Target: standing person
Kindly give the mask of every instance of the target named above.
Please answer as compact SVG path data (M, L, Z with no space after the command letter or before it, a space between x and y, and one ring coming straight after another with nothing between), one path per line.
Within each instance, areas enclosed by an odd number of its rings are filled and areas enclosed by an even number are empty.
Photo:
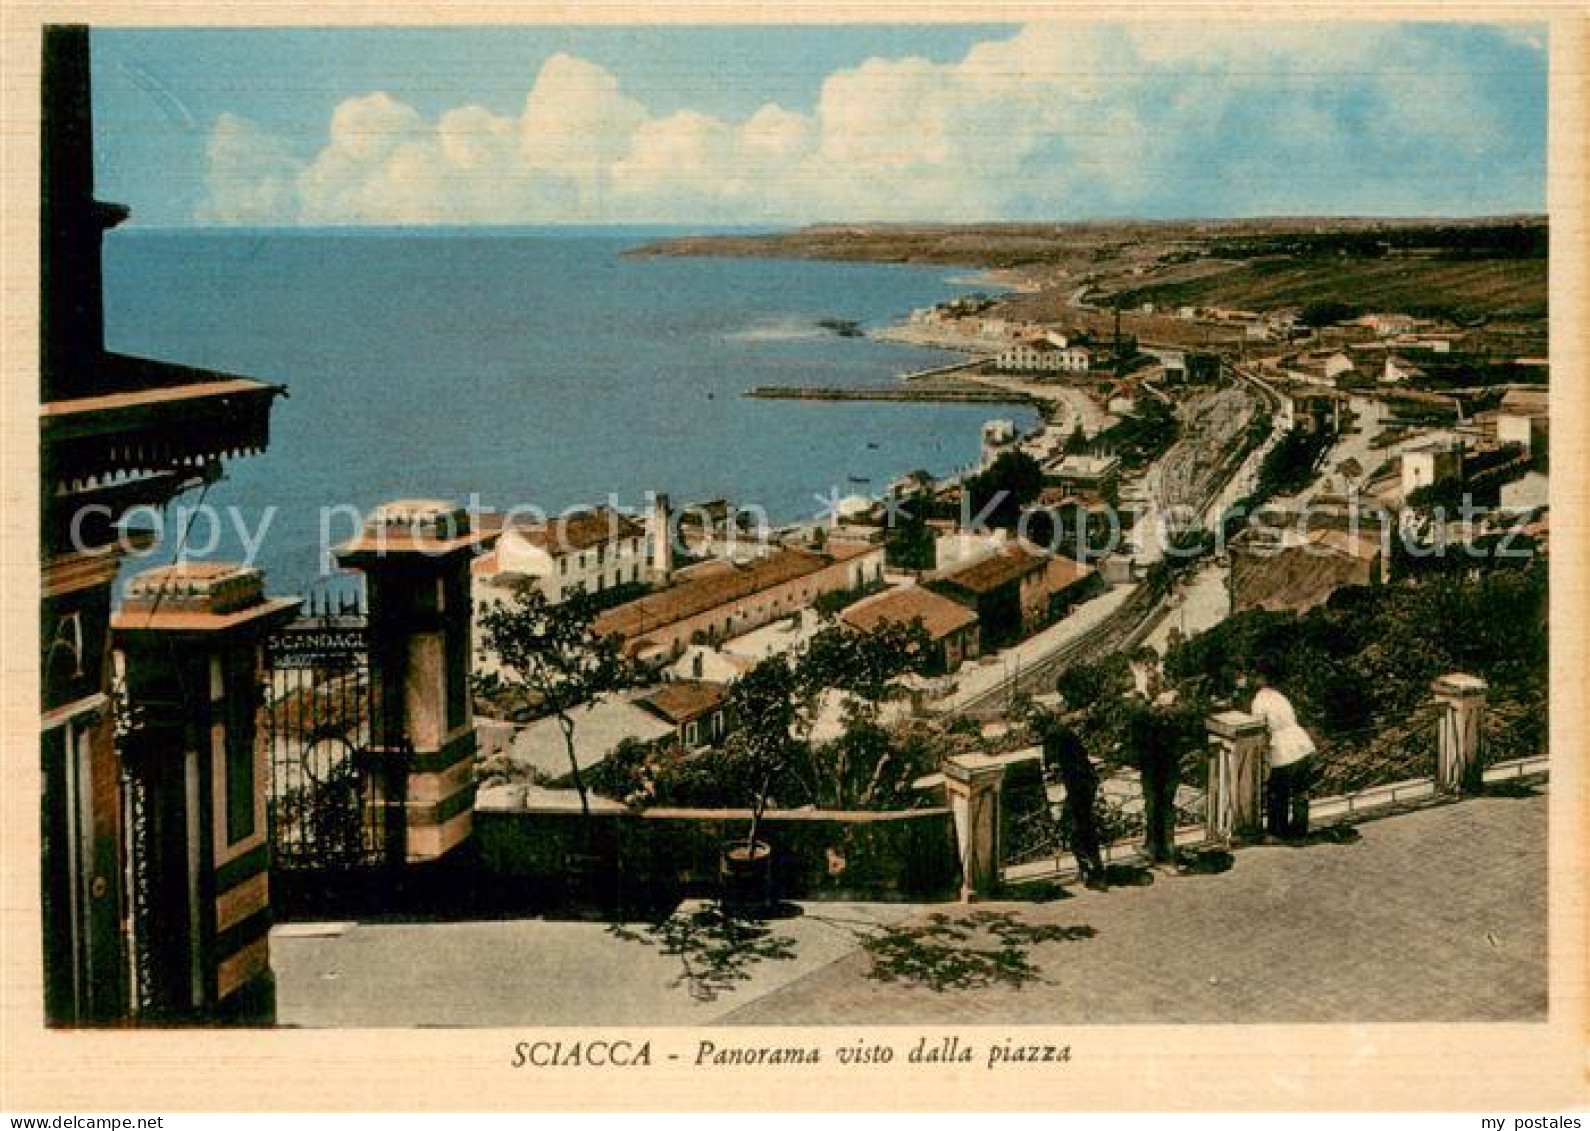
M1147 648L1133 659L1134 687L1127 736L1139 775L1144 804L1145 850L1153 866L1173 866L1176 861L1174 833L1176 819L1174 802L1181 778L1182 729L1176 707L1176 692L1166 684L1156 653Z
M1084 746L1070 724L1076 713L1047 719L1041 726L1044 764L1058 774L1065 791L1064 804L1070 827L1070 844L1085 886L1095 890L1106 890L1107 883L1094 809L1099 783L1098 775L1087 755Z
M1292 702L1273 685L1269 665L1259 665L1252 680L1257 689L1249 712L1264 722L1269 734L1267 761L1269 772L1265 790L1267 831L1270 835L1292 843L1300 842L1307 834L1309 826L1309 803L1307 791L1315 747L1312 739L1298 722Z

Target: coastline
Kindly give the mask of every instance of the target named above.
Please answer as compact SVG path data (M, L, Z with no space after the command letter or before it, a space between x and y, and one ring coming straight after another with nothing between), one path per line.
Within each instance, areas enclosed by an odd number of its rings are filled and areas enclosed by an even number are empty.
M1045 288L1044 284L1036 280L1019 268L982 268L949 276L944 281L954 286L984 287L1000 291L1021 294L1040 294Z

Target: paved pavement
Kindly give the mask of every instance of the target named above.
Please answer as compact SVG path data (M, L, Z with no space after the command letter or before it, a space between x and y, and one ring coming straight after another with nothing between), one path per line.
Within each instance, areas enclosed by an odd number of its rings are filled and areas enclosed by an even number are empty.
M1546 797L1476 799L1364 823L1357 843L1244 849L1222 874L1156 877L1152 885L1083 892L1053 901L924 907L813 903L796 916L770 920L755 937L733 940L709 911L689 903L661 927L533 920L278 927L271 940L281 1022L309 1026L355 1025L985 1023L1443 1021L1543 1019L1546 1001Z
M432 923L283 924L271 932L271 959L277 982L278 1023L306 1027L577 1025L702 1025L852 952L859 935L899 921L917 910L907 905L826 903L812 906L817 914L770 920L747 938L701 904L686 903L659 929L654 925L530 919Z
M1477 799L1360 825L1357 843L1253 848L1237 852L1232 870L1214 875L1159 877L1152 886L1091 892L1048 904L985 904L974 910L1010 912L1033 933L1069 928L1072 935L1035 940L1024 949L1034 980L965 992L937 991L917 981L878 981L869 954L856 954L742 1008L729 1021L768 1024L1231 1022L1544 1020L1546 1002L1546 797Z

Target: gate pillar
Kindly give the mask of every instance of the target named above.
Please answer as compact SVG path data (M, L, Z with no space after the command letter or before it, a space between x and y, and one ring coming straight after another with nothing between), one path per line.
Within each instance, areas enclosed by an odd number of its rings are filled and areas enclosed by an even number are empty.
M1267 732L1263 721L1244 712L1229 710L1210 716L1205 723L1210 740L1207 801L1207 827L1210 838L1216 842L1227 843L1258 837L1262 832L1262 810Z
M267 767L256 733L263 637L296 615L298 598L265 598L260 571L226 562L184 562L146 572L129 582L123 606L110 623L125 699L122 717L127 835L134 840L128 892L135 1013L151 1018L202 1017L252 1022L272 1020L274 1006L268 947L269 929Z
M961 860L961 900L971 902L995 894L1001 883L1000 792L1005 766L983 755L971 754L947 759L943 766L946 793L951 807Z
M1483 765L1480 758L1481 727L1487 696L1487 683L1478 677L1462 673L1450 673L1433 680L1432 692L1441 709L1439 720L1436 777L1437 790L1444 794L1474 794L1483 787Z
M472 670L470 563L497 535L472 529L468 512L442 500L403 500L382 505L371 514L359 536L336 550L340 565L364 573L373 681L381 720L376 738L407 773L402 779L406 861L420 863L438 859L469 838L472 830L475 738L470 681Z

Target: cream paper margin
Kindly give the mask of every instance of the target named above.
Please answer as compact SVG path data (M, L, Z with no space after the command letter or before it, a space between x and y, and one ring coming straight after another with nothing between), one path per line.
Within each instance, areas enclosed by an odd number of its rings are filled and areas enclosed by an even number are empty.
M1587 410L1585 189L1590 9L1580 4L1275 4L837 3L833 4L661 3L526 4L495 0L447 5L406 0L205 4L189 0L25 4L4 0L0 128L4 265L0 468L0 717L4 720L0 786L0 1007L3 1011L0 1110L60 1112L379 1110L1356 1110L1553 1111L1590 1105L1586 1079L1585 845L1586 601ZM514 1044L536 1030L51 1031L43 1029L38 904L36 425L39 26L46 22L163 26L717 23L1014 22L1038 19L1172 19L1223 20L1385 19L1549 22L1551 87L1549 186L1553 448L1551 791L1550 1020L1544 1024L966 1027L962 1038L982 1042L1007 1034L1071 1045L1074 1062L1060 1069L991 1073L979 1064L927 1072L906 1066L699 1070L665 1061L646 1070L509 1068ZM827 1048L864 1035L895 1042L958 1031L944 1026L860 1028L735 1029L736 1042L818 1043ZM647 1036L685 1052L694 1030L602 1030L591 1037ZM544 1035L567 1040L582 1031L562 1029Z

